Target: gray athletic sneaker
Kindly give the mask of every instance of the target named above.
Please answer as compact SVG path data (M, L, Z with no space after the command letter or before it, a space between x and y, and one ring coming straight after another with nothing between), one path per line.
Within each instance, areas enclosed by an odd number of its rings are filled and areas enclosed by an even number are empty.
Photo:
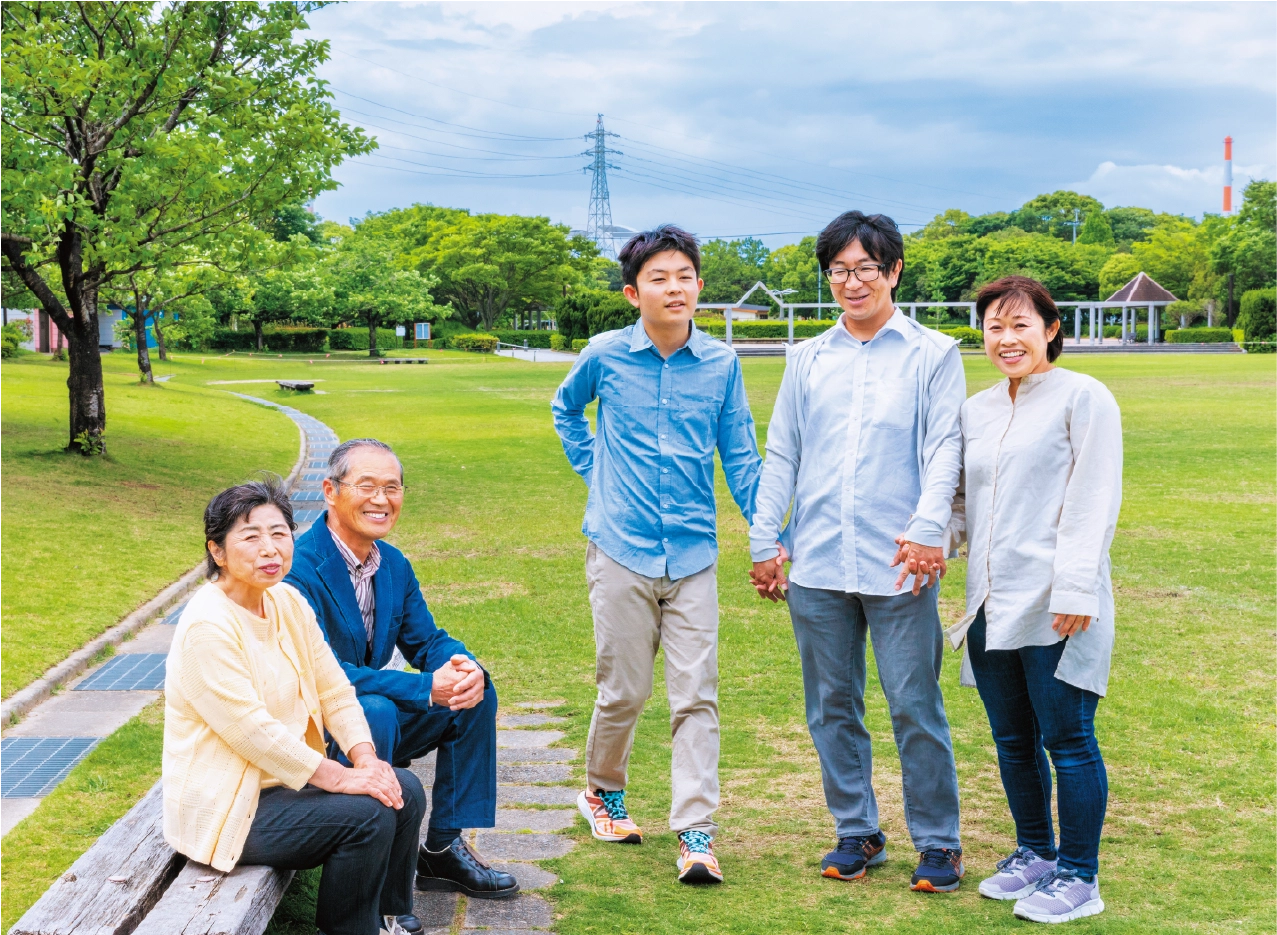
M988 898L1002 900L1020 899L1033 893L1041 879L1056 871L1057 861L1043 859L1028 847L1018 847L1010 856L997 862L997 873L981 882L979 886L980 894Z
M1098 875L1089 883L1080 879L1074 871L1057 869L1053 874L1043 877L1034 893L1017 901L1012 912L1016 917L1043 923L1061 923L1099 914L1106 908L1100 897Z

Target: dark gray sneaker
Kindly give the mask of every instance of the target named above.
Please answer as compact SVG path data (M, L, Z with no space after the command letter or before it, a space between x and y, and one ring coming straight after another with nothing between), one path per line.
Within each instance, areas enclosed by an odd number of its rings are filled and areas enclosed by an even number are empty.
M1034 893L1017 901L1013 909L1014 915L1020 918L1042 923L1061 923L1102 913L1105 906L1100 896L1098 876L1088 883L1077 876L1074 871L1057 869L1054 873L1042 879Z
M956 891L965 873L961 850L942 848L934 848L921 853L919 864L911 878L911 890L935 893Z
M1031 848L1018 847L1012 854L997 863L997 873L981 882L979 886L979 893L986 898L1002 900L1020 899L1033 893L1041 880L1056 871L1057 861L1040 858Z

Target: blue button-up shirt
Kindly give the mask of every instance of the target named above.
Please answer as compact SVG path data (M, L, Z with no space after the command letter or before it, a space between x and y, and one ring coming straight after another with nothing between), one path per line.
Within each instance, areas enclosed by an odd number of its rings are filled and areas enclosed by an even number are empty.
M582 532L616 562L643 576L682 578L709 567L717 559L714 452L717 446L730 491L748 522L752 519L761 463L738 358L729 347L692 326L687 344L663 360L640 323L597 336L588 344L556 394L552 407L556 429L573 469L586 481L589 491ZM597 432L591 434L584 408L597 398Z

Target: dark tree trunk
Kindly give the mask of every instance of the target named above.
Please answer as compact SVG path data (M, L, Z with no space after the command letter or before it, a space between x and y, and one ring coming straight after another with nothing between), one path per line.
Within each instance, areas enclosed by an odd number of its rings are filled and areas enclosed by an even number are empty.
M92 295L92 304L86 302L85 311L91 308L86 325L80 323L79 316L68 322L69 368L68 374L70 439L66 450L84 455L105 454L106 446L103 437L106 425L105 399L96 307L96 295Z
M255 335L255 345L257 350L259 351L263 350L264 345L263 330L263 323L260 321L255 319L253 322Z
M368 313L367 317L369 334L369 356L375 358L381 356L377 346L377 331L379 316L374 313Z
M152 327L157 343L158 354L160 361L164 362L168 361L167 347L161 324L161 318L159 312L154 312L154 317L152 323Z
M136 306L132 318L135 342L137 346L137 357L140 381L144 383L153 383L154 381L149 352L147 345L145 329L145 315L137 311Z

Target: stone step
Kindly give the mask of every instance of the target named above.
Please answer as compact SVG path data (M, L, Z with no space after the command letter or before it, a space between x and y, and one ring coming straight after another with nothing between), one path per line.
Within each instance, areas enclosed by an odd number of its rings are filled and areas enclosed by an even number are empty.
M573 843L569 838L553 833L512 833L489 831L480 831L476 836L476 849L486 857L508 860L529 861L557 858L565 855L572 849Z

